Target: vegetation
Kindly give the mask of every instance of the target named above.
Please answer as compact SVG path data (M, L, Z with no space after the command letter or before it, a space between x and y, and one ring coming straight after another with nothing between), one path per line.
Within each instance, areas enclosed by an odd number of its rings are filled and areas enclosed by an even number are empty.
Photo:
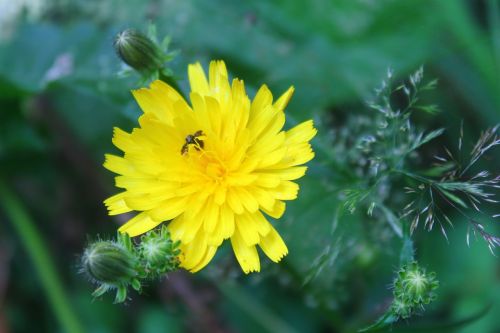
M499 233L498 222L499 175L500 53L500 4L497 0L363 1L201 1L48 1L20 2L0 11L0 267L0 332L113 332L121 330L145 333L169 331L244 332L350 332L363 331L496 332L500 290L497 282ZM141 111L129 92L159 78L187 97L189 90L186 65L199 61L207 70L210 59L224 59L231 77L242 78L251 98L264 82L277 97L293 84L296 92L286 109L286 130L312 117L318 133L311 143L316 156L308 165L307 175L299 180L299 198L288 203L285 215L272 223L286 242L289 253L278 265L262 257L260 273L243 274L229 244L223 245L208 266L194 275L179 268L180 242L174 242L164 224L133 240L115 230L131 217L108 216L103 200L116 193L112 174L103 168L104 154L116 151L112 146L113 126L132 131ZM123 41L140 39L137 50Z

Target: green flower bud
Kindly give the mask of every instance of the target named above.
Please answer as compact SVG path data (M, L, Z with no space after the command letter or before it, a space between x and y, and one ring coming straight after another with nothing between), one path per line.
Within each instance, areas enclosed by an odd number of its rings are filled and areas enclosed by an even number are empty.
M403 266L402 266L398 273L393 285L394 289L394 301L392 307L392 309L398 317L406 318L410 317L412 313L419 309L423 309L423 306L435 300L436 296L435 291L438 287L439 283L436 279L435 273L427 273L424 269L420 268L416 262L412 262Z
M392 305L392 311L399 317L406 319L410 317L413 311L413 304L407 302L407 300L403 299L396 298L393 302Z
M162 226L160 230L152 230L142 236L140 244L134 243L126 233L118 233L115 241L98 241L89 245L84 252L81 262L81 272L86 274L98 287L91 295L98 297L110 291L116 291L115 303L121 303L126 300L129 287L139 292L142 288L142 280L158 278L179 268L179 242L173 242L166 227Z
M85 251L82 258L82 269L96 282L113 286L117 286L126 284L136 277L136 272L135 268L136 264L136 260L133 255L129 252L120 244L110 241L98 241L90 245Z
M133 29L127 29L117 35L114 42L114 47L118 55L122 60L125 63L134 69L144 74L149 74L154 71L161 69L165 61L165 58L160 48L149 38L145 35Z
M179 243L171 241L170 234L164 225L159 231L153 230L141 237L141 241L139 248L140 257L147 274L150 277L156 277L177 269L179 265L178 255L180 254L180 250L178 249Z

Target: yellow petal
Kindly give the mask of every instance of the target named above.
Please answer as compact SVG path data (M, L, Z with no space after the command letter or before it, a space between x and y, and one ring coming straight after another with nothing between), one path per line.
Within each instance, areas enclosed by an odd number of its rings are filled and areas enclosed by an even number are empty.
M255 180L255 185L267 188L274 188L280 185L281 181L280 177L279 176L266 173L259 173L261 174L256 174L258 177L256 181Z
M235 232L231 238L231 242L233 250L238 261L243 271L247 274L251 272L260 272L260 262L256 247L246 245L239 232Z
M209 84L211 93L215 95L224 105L224 98L227 97L230 92L230 88L228 79L228 75L225 63L222 61L211 61L209 68Z
M132 210L127 205L125 201L126 195L127 197L127 192L122 192L120 193L115 195L109 198L104 201L105 206L108 208L109 214L110 215L116 215L124 213L129 212Z
M171 125L176 111L173 107L173 103L179 100L178 95L176 96L170 87L160 81L156 81L151 84L150 89L144 88L131 91L138 104L145 114L154 115L155 118Z
M219 138L221 134L222 122L223 124L222 118L222 114L221 109L219 103L215 98L211 97L205 97L205 105L209 120L210 127L214 135Z
M232 80L232 91L233 111L232 113L234 121L234 125L237 133L241 132L247 125L249 117L250 109L250 100L246 94L244 85L243 81L236 79Z
M281 181L279 186L275 188L269 189L270 193L275 196L276 199L283 200L293 200L297 198L299 187L296 183L289 181Z
M150 217L156 221L165 221L170 220L178 216L186 210L186 205L188 201L189 197L180 198L176 197L176 198L169 199L164 201L155 208L149 211Z
M221 206L221 212L220 210L221 216L219 224L220 223L221 223L223 227L223 238L226 239L232 236L234 232L235 228L234 217L235 219L234 214L230 207L226 204L226 205Z
M258 231L258 226L253 220L252 215L248 213L244 213L246 214L239 215L235 217L235 222L236 228L244 241L246 245L250 246L253 245L258 244L260 239Z
M307 170L307 166L295 166L293 167L286 167L282 169L269 169L261 171L261 172L269 174L278 176L280 179L285 180L295 180L301 178L305 174Z
M288 147L287 154L277 166L282 165L289 166L289 167L298 165L303 164L309 161L314 158L314 153L309 143L298 143Z
M115 127L113 130L113 137L112 141L115 146L124 152L136 150L137 149L136 145L132 139L131 138L131 134L127 133L119 128Z
M254 196L247 191L244 187L241 187L236 190L235 190L244 207L248 212L252 213L258 210L259 206L258 202L257 201Z
M292 85L275 103L274 105L278 110L283 111L285 107L286 107L294 92L294 88Z
M217 250L217 246L208 246L206 252L204 256L199 262L197 265L193 266L189 271L193 273L197 272L203 268L211 261L215 254Z
M220 220L218 220L215 225L213 230L209 233L207 233L207 244L211 246L216 246L216 247L220 246L224 239L224 227L223 222L222 224Z
M253 186L249 188L249 192L254 196L258 203L260 208L264 208L270 210L272 210L274 206L275 200L275 198L266 190L259 187Z
M170 233L172 241L176 241L181 240L189 224L185 221L184 217L184 213L174 219L169 223L167 227Z
M233 188L229 188L227 192L227 201L234 213L238 214L242 214L244 211L243 205L240 198L239 198L237 194L237 190Z
M203 69L200 63L196 63L188 66L188 75L192 93L193 91L206 96L209 92L209 88L207 80Z
M265 213L271 217L276 219L281 218L285 211L286 205L283 201L277 200L275 200L274 203L273 207L269 209L265 207L262 207L262 209Z
M218 222L219 216L219 206L212 201L207 204L207 205L204 210L204 231L209 234L213 232Z
M205 212L204 208L207 201L206 196L198 196L196 197L191 197L187 204L187 208L184 214L184 221L185 225L184 232L182 238L182 242L187 243L192 242L199 230L203 222L203 216Z
M154 228L163 221L156 221L151 218L146 212L143 212L138 214L133 218L119 228L119 231L123 233L127 233L130 237L134 237L144 233Z
M130 162L122 157L120 157L113 155L109 154L105 154L105 158L104 167L109 170L118 174L125 175L134 175L138 173L138 172Z
M286 132L286 142L289 144L308 142L316 135L317 131L314 127L312 120L308 120L294 127Z
M183 254L183 257L181 257L181 267L186 268L184 269L190 270L200 264L204 258L207 251L207 246L206 237L204 233L198 233L194 240L187 244L181 243L181 250Z
M259 245L263 251L271 260L275 262L279 262L282 258L288 254L288 250L284 242L276 230L270 225L270 231L266 236L261 238Z
M278 164L279 162L283 160L287 153L287 147L283 147L279 149L278 149L266 154L264 158L263 157L257 167L260 169L263 169L271 167L274 165Z
M271 226L270 224L264 216L260 211L255 212L255 213L250 215L252 221L255 225L260 236L264 236L268 234L270 230Z
M254 121L255 117L256 117L264 110L269 106L270 106L273 100L273 98L272 94L266 85L262 85L258 91L254 99L251 104L250 120L249 121L250 123Z

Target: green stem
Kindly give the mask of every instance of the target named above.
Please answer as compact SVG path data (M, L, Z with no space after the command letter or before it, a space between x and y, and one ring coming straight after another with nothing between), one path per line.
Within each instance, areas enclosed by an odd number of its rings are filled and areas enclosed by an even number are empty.
M47 297L56 317L57 317L64 332L73 333L77 333L84 332L78 321L77 316L73 313L69 302L62 288L62 284L58 277L44 242L36 228L34 223L21 203L0 178L0 207L2 207L7 217L11 222L32 261L33 264L43 286Z
M410 229L410 225L407 223L402 222L402 226L403 242L400 255L400 266L407 264L413 261L414 261L415 250L413 241L411 237Z
M398 169L392 169L391 172L399 173L404 175L406 176L422 182L430 185L434 184L434 181L432 180L413 173Z

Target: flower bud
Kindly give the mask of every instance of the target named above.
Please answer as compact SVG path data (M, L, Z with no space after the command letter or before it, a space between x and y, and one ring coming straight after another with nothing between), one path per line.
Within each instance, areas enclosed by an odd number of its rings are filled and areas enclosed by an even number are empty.
M147 74L157 70L161 69L164 63L164 57L162 52L158 46L149 38L145 35L133 29L128 29L119 33L116 37L114 43L114 47L118 55L122 60L125 63L134 69L142 73Z
M399 317L406 319L410 317L413 311L413 304L409 303L406 299L401 299L397 298L393 301L391 310Z
M180 252L178 249L178 242L172 242L168 230L163 226L160 231L153 230L141 237L141 242L139 246L139 251L141 259L149 276L152 277L158 276L177 269L179 264L178 256Z
M438 287L439 284L435 277L435 273L427 273L424 269L420 268L416 262L412 262L403 266L402 266L398 273L393 285L394 289L394 295L395 299L393 303L393 310L399 317L406 318L410 317L413 312L434 300L436 296L435 291Z
M85 251L82 258L82 268L92 279L99 283L110 285L115 287L129 283L136 275L135 264L136 266L136 258L121 245L111 241L99 241L90 245Z

